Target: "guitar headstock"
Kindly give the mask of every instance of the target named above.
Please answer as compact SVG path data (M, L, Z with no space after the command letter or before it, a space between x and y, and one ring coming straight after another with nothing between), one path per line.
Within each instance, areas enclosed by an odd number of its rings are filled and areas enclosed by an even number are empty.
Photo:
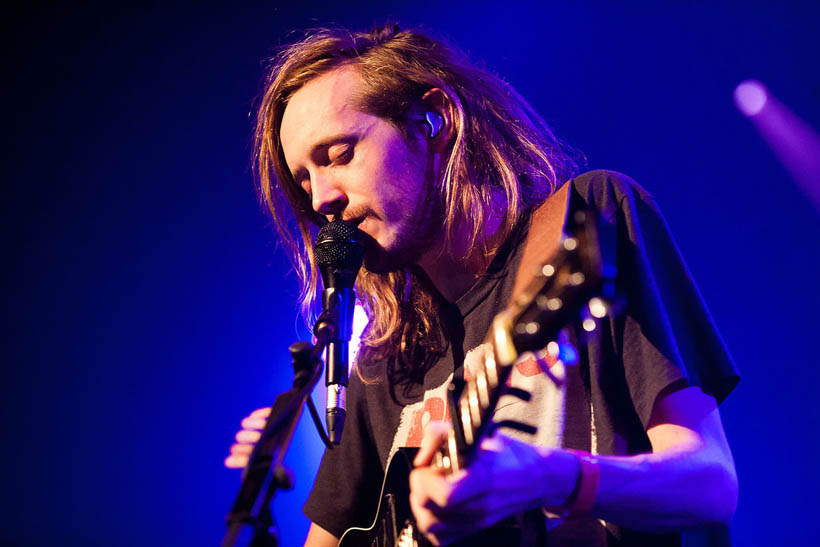
M614 298L614 266L605 264L602 257L597 216L589 211L577 211L568 226L569 234L563 238L558 252L554 259L542 266L529 286L521 292L505 312L507 318L508 340L514 348L503 352L518 355L527 351L537 351L556 338L563 327L580 319L584 330L594 330L595 320L606 316L608 307L607 302Z

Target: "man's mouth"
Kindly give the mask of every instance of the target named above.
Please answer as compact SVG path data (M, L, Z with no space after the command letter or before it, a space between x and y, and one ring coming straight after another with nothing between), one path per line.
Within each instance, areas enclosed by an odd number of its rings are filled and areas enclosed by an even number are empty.
M359 216L351 217L347 218L343 218L343 220L350 223L355 225L357 227L363 222L367 219L367 215L361 215Z

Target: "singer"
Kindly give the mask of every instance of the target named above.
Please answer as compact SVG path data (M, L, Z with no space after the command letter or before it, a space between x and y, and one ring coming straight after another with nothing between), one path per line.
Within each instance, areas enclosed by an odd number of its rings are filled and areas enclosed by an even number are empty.
M409 534L435 544L507 544L495 531L518 527L523 544L582 545L725 545L737 497L736 473L717 407L739 381L737 371L650 195L627 176L605 170L578 174L577 154L561 143L521 96L499 78L470 64L461 53L424 33L388 25L363 34L336 29L318 30L284 49L273 59L258 110L254 163L262 195L304 287L304 311L315 310L318 280L312 245L317 229L331 220L342 219L358 227L364 244L364 262L354 285L370 319L347 391L347 416L339 447L326 452L305 512L312 522L306 545L334 545L350 527L369 527L376 519L382 481L388 462L405 447L419 447L409 479ZM528 399L503 395L493 414L494 421L513 420L533 427L501 428L483 440L470 465L451 474L434 461L452 429L449 397L479 375L491 321L518 292L532 267L557 255L568 220L582 210L598 211L616 235L602 246L616 255L616 287L625 309L602 320L596 338L582 339L574 324L564 328L564 338L576 346L578 359L552 355L545 364L525 355L513 367L508 385L528 391ZM378 534L392 535L389 525L377 524Z

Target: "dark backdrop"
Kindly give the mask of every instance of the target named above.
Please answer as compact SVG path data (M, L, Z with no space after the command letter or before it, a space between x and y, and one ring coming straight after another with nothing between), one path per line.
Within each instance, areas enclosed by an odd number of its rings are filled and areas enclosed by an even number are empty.
M256 199L248 168L251 111L262 72L261 61L294 30L332 22L363 28L391 16L406 25L422 25L454 40L490 69L503 75L553 124L557 133L585 152L591 166L628 172L655 195L745 377L721 409L742 483L734 530L739 545L806 545L820 540L814 511L818 489L816 424L818 293L820 219L746 119L733 108L732 90L741 79L756 77L814 127L820 126L817 15L814 2L712 2L582 3L414 2L406 7L367 2L323 4L309 1L232 7L147 2L130 6L43 4L5 15L2 36L5 78L2 203L5 298L3 331L3 446L0 542L23 545L209 545L221 538L224 518L238 486L239 473L221 467L239 419L289 385L286 345L299 338L294 278ZM288 460L297 474L297 491L279 496L275 508L285 546L299 543L308 525L300 510L321 452L313 431L303 421Z

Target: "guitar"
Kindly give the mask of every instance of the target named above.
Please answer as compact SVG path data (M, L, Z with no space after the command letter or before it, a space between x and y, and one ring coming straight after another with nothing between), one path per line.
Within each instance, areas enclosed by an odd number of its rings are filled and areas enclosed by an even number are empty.
M433 465L444 473L451 474L469 466L483 437L499 426L510 426L525 430L531 426L507 422L493 425L491 417L501 396L512 391L505 385L514 365L523 352L540 352L546 345L551 354L557 347L554 341L565 326L580 319L584 330L594 330L594 320L605 316L607 307L600 296L612 296L613 269L603 264L596 216L582 210L575 213L567 228L569 235L564 237L554 259L540 268L535 277L493 321L485 340L490 349L465 385L459 398L450 400L452 424L445 441L434 456ZM369 528L351 528L342 535L338 545L342 547L377 546L422 547L430 544L415 527L409 504L409 489L408 478L416 448L403 448L396 452L388 463L376 516ZM524 516L506 521L463 541L460 545L514 545L543 543L543 517L539 510ZM540 520L541 532L524 523ZM528 393L510 393L527 399ZM585 309L590 313L586 318L580 316Z

